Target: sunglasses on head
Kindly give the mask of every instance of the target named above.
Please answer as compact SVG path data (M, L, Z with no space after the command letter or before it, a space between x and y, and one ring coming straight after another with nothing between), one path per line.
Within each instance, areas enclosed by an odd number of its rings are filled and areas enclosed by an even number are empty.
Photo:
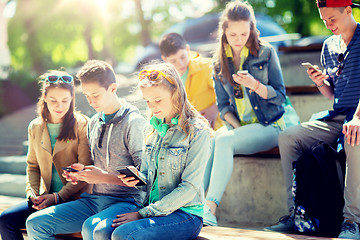
M157 70L142 70L139 74L139 80L145 80L143 79L147 78L151 81L158 81L160 76L164 77L167 81L174 85L175 85L173 80L167 76L162 72Z
M234 97L238 99L242 99L243 97L243 93L241 88L239 84L236 84L234 87Z
M73 81L73 77L69 75L58 76L56 75L51 75L46 77L46 80L51 83L55 83L59 81L60 80L64 82L65 83L71 83Z

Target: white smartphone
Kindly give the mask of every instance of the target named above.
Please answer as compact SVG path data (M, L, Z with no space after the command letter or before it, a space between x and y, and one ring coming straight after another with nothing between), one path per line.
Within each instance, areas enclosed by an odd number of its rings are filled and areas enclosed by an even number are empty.
M321 70L316 68L315 66L308 62L305 62L300 64L308 69L314 69L314 70L322 73L322 72ZM324 83L328 86L330 86L330 84L325 78Z
M305 62L300 64L308 69L313 69L317 71L321 71L321 70L316 68L315 66L308 62Z
M236 73L239 75L240 74L247 74L248 72L248 70L240 70Z

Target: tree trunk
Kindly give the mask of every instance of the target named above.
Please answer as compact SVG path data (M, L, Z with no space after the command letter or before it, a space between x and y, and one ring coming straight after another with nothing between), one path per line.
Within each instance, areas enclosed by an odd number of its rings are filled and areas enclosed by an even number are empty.
M41 47L39 46L39 42L37 39L37 27L35 26L33 17L37 15L28 14L29 9L32 9L31 5L36 4L31 0L25 0L27 1L22 1L18 4L19 8L19 13L23 15L24 17L24 24L27 37L25 44L29 53L30 59L31 59L32 69L38 74L42 74L46 69L45 64L41 56Z
M141 41L143 46L147 46L151 43L151 39L149 29L150 22L147 20L145 20L144 15L142 8L141 0L134 0L136 5L138 15L140 24L141 24Z

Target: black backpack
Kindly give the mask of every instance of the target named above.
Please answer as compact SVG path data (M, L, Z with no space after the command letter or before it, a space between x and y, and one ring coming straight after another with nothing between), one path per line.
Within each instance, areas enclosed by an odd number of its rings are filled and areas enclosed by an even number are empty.
M316 236L337 237L341 230L341 226L343 221L343 214L344 200L343 195L345 168L345 154L343 150L339 152L335 151L331 146L323 142L318 142L311 146L311 148L303 152L299 159L293 163L294 178L293 185L293 194L295 205L295 227L297 232Z

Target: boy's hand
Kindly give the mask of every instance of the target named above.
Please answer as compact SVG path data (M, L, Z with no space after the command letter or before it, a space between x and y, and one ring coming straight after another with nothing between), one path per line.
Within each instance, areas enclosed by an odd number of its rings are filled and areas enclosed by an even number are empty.
M70 174L70 172L64 170L62 174L62 175L67 181L71 181L73 185L76 185L78 183L78 179L74 176ZM75 163L69 166L69 167L73 168L77 170L81 171L86 167L82 164L79 163Z
M316 65L314 66L318 69L309 68L307 71L308 74L310 79L318 86L322 86L324 84L324 80L328 79L329 77L329 76L325 74L321 71L320 71L318 66Z
M82 181L86 182L90 184L95 184L104 183L104 176L106 173L106 172L97 167L93 166L85 166L83 170L84 171L74 172L70 172L70 176L73 177L75 177L78 181Z
M216 119L219 113L218 108L216 104L214 104L209 107L201 111L200 113L208 120L211 127L214 128Z
M129 213L117 215L117 219L113 220L112 228L113 226L114 228L123 224L126 223L138 220L142 218L140 214L137 212L131 212Z
M343 125L343 131L342 131L346 138L348 144L349 144L352 146L359 145L360 143L360 121L359 117L356 116L358 115L354 115L354 118L349 122Z

